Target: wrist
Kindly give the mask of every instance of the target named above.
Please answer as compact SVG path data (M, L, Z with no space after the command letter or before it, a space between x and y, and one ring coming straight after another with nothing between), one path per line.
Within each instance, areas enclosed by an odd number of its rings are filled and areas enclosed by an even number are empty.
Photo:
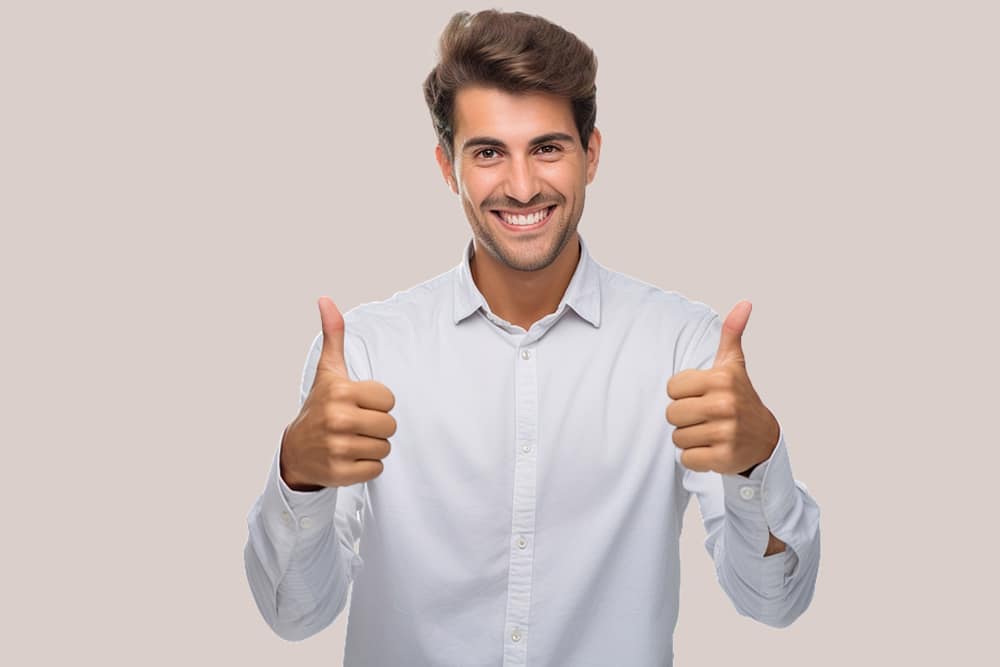
M766 456L743 472L738 473L740 476L749 477L755 468L770 459L780 440L780 426L772 414L775 435L771 439L772 443L766 451Z
M283 483L291 490L299 492L312 492L321 490L326 487L318 485L307 484L299 481L294 478L289 476L285 470L283 464L279 462L279 474Z
M289 427L285 428L282 438L280 449L279 462L279 475L282 481L289 489L299 492L309 492L321 490L324 486L305 483L289 472L284 461L286 438Z

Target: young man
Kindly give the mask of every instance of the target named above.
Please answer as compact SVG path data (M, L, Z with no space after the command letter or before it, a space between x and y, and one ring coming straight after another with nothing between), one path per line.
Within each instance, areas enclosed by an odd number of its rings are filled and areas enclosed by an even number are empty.
M740 613L781 628L807 609L813 594L820 553L818 506L793 476L781 428L750 384L740 342L751 304L740 302L724 321L710 307L611 271L593 260L578 230L586 188L596 174L601 144L596 118L596 58L573 34L537 16L492 11L455 14L441 37L441 59L423 85L438 136L437 163L471 224L472 236L455 268L385 301L362 304L341 315L331 300L320 299L322 329L308 354L302 379L300 413L286 428L264 490L251 510L245 557L247 577L262 616L278 635L297 640L316 634L339 616L352 583L345 665L664 665L672 662L672 635L678 615L679 539L683 513L691 495L697 495L720 583Z

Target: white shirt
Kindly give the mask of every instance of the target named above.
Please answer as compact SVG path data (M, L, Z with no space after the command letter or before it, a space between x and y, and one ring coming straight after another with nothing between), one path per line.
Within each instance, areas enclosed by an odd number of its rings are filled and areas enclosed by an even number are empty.
M353 581L344 660L345 666L670 665L679 598L679 539L684 511L692 494L697 497L720 584L739 612L772 626L787 626L807 608L813 595L820 554L819 507L792 474L783 430L772 456L746 477L684 469L666 415L668 378L685 368L711 368L720 339L722 319L709 306L610 270L593 260L580 236L581 257L557 310L524 329L493 314L469 272L470 240L457 267L380 302L363 303L345 313L345 357L352 380L377 379L394 393L397 428L381 475L363 484L296 493L279 477L276 450L265 488L248 515L249 535L244 554L249 585L263 618L280 637L299 641L327 627L342 610ZM299 405L310 391L322 342L320 332L306 357ZM764 558L769 531L788 545L786 551Z

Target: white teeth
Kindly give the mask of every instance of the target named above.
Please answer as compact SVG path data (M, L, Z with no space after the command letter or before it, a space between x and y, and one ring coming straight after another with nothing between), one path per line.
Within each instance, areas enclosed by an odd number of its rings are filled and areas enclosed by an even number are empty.
M509 224L520 226L535 224L543 219L547 214L550 208L546 208L528 216L522 215L512 215L505 213L501 213L504 220Z

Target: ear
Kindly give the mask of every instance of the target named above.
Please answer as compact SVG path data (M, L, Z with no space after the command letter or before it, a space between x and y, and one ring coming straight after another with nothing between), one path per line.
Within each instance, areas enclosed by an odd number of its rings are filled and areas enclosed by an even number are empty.
M439 142L435 147L435 157L438 163L440 169L445 180L454 194L458 194L457 184L454 175L452 165L448 160L443 149Z
M599 160L600 151L602 138L599 129L595 126L591 133L587 150L587 184L589 185L595 177Z

